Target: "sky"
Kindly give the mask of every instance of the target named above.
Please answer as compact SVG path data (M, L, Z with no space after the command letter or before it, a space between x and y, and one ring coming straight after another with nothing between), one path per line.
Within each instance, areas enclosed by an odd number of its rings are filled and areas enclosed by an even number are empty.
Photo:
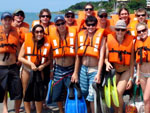
M70 6L80 2L87 1L85 2L94 1L102 1L100 0L1 0L1 1L0 5L1 3L0 10L1 12L8 11L13 11L17 9L21 9L25 11L26 12L38 12L42 9L45 8L51 9L49 10L53 12L56 11L60 11L60 10L68 8Z

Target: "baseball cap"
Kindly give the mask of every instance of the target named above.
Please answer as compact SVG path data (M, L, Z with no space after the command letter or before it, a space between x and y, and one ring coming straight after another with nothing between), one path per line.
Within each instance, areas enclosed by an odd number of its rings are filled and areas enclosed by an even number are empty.
M75 15L73 11L69 10L65 13L65 17L67 14L71 14Z
M106 15L107 13L106 9L103 9L103 8L98 11L98 16L99 16L105 13Z
M127 29L127 26L124 20L119 20L116 22L115 29L121 28L119 29Z
M14 15L21 13L19 14L23 14L22 15L25 19L25 15L23 10L19 9L18 9L14 11L13 15L16 16Z
M12 18L12 14L8 12L3 12L1 16L1 20L6 18L7 17Z
M55 23L60 20L66 21L65 20L63 16L56 16L54 20Z

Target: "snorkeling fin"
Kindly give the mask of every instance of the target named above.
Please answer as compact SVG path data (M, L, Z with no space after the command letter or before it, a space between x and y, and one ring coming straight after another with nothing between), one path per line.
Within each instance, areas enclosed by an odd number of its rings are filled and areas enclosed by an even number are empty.
M68 90L67 95L65 106L65 113L87 113L87 110L86 103L83 96L81 95L81 91L80 87L78 83L70 83Z
M116 76L113 77L111 83L112 81L111 86L111 93L113 102L116 107L119 107L119 101L117 89L116 84Z
M100 95L101 96L100 94L101 90L100 92L100 88L99 84L98 84L94 82L92 85L92 86L94 90L94 107L95 113L103 113L101 109L101 100L99 99L101 99Z
M111 108L111 95L110 91L111 81L109 76L106 81L106 83L104 87L104 91L105 101L108 108Z
M115 106L118 107L119 107L119 101L117 89L116 84L116 80L115 69L112 69L110 72L111 86L111 92L112 100Z
M52 102L52 97L53 85L54 81L52 80L49 81L47 96L46 97L46 104L51 104Z

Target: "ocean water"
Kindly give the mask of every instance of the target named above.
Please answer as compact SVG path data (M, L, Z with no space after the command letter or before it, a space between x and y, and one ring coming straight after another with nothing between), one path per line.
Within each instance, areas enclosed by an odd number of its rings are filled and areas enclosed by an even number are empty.
M27 22L31 27L32 23L33 20L38 20L39 19L39 15L38 17L39 13L26 13L25 11L25 20L23 21ZM54 18L59 15L64 15L62 14L58 14L52 13L52 16L51 21L54 21ZM0 18L2 13L3 12L0 12Z

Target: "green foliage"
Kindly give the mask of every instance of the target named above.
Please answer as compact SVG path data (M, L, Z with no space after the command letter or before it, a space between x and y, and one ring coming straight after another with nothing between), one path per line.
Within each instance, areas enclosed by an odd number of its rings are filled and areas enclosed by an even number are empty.
M130 13L132 13L139 8L145 8L146 6L146 0L128 0L131 2L120 4L118 7L118 8L125 7L129 9ZM95 2L89 2L93 4L94 8L94 10L100 10L98 9L103 8L107 9L107 11L108 13L113 11L114 9L114 7L116 0L110 0L109 2L105 1ZM78 3L74 5L73 5L66 9L61 11L63 13L67 11L67 10L71 10L76 12L80 10L83 10L85 5L86 5L87 2L82 2Z

